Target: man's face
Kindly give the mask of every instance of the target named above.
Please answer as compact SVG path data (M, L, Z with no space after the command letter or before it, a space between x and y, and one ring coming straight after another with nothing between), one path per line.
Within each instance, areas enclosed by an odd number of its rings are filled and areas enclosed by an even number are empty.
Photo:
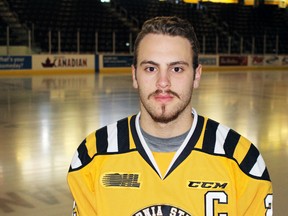
M195 79L193 81L192 53L190 44L188 40L182 37L176 36L174 37L166 35L152 34L147 34L142 40L139 45L138 51L137 68L132 67L133 77L133 86L138 89L140 97L140 108L142 115L149 114L154 121L161 123L167 123L176 119L180 115L184 113L191 113L191 100L193 89L198 87L201 73L201 66L197 67Z

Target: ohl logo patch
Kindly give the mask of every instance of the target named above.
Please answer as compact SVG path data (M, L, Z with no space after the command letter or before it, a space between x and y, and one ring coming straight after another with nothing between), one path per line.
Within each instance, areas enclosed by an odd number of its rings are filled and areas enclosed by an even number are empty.
M141 210L131 216L193 216L183 210L176 207L175 207L168 205L153 205L155 206L150 206Z
M126 187L139 188L140 186L140 182L138 182L139 176L139 174L129 174L111 173L105 173L102 178L102 182L103 186L108 187Z

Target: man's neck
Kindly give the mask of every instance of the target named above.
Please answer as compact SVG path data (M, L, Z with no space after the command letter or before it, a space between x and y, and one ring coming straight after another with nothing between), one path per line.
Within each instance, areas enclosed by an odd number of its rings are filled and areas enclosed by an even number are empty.
M151 135L147 133L141 128L141 131L144 138L148 146L152 152L176 152L182 144L187 136L190 130L189 130L183 134L169 138L162 138L151 136Z

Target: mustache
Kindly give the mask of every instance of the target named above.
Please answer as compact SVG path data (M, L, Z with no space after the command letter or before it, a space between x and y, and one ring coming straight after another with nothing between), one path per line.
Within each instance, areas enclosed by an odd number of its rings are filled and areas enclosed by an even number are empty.
M180 99L180 96L175 92L171 90L163 90L157 89L156 91L151 93L151 94L148 95L148 99L153 96L156 96L160 94L167 94L172 95Z

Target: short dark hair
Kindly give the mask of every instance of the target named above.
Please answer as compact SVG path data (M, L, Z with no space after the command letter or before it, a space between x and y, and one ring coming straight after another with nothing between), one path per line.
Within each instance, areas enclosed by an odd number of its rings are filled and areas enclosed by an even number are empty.
M151 33L154 34L160 34L172 36L180 36L185 38L188 39L191 45L192 52L193 58L193 68L195 71L198 66L199 43L193 27L189 21L187 20L182 19L175 16L165 16L161 17L156 17L148 20L144 22L143 26L136 39L134 45L134 55L133 64L136 69L137 65L137 61L139 45L141 41L146 35Z

